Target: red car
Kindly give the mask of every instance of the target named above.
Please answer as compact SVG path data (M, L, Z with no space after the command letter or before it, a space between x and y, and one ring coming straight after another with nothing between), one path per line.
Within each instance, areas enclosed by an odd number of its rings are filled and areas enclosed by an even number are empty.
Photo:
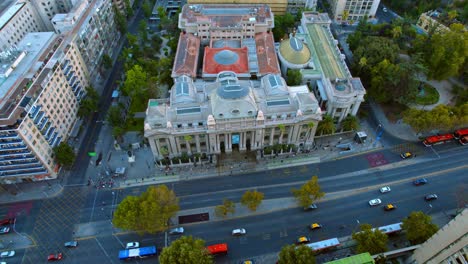
M12 224L15 222L15 218L5 218L7 219L0 220L0 226Z
M62 259L63 257L62 253L59 253L55 254L50 254L48 257L48 261L57 261Z

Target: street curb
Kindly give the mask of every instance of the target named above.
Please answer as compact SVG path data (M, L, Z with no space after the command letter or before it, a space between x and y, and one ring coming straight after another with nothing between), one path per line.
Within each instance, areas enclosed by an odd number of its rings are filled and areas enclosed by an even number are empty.
M64 186L60 185L59 190L55 191L54 193L50 194L47 193L47 196L44 197L44 192L42 192L38 195L37 196L39 197L33 197L25 199L17 199L5 201L0 201L0 205L9 205L9 204L22 202L29 201L34 201L47 199L54 198L58 196L63 192L64 188ZM24 194L28 194L29 196L29 193L23 192ZM17 196L14 197L17 198Z

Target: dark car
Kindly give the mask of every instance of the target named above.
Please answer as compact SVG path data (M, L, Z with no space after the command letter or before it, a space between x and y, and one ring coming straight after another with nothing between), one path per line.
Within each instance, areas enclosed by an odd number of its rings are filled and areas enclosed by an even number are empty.
M317 209L318 208L316 204L312 204L308 206L303 208L304 211L308 211Z
M438 199L438 196L435 194L429 194L431 195L426 195L425 198L426 201L429 201Z
M0 220L0 226L12 224L15 222L15 218L5 218L7 219Z
M423 178L419 179L415 180L414 179L413 184L417 186L427 184L428 182L426 178Z

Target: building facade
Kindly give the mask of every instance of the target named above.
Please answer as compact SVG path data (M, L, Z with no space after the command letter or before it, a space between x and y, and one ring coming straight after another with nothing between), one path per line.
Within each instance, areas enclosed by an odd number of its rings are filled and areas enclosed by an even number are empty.
M380 0L328 0L330 7L332 19L340 22L355 23L359 21L364 18L374 18L378 7L380 3Z
M421 14L416 25L420 28L426 33L428 33L431 31L437 32L450 31L449 27L438 21L439 15L440 17L440 13L436 11L429 11Z
M0 109L0 184L9 184L19 182L38 181L56 178L59 168L55 162L52 148L58 145L66 139L75 122L80 99L85 95L85 88L88 84L87 72L77 47L52 32L30 33L18 44L17 48L11 48L8 53L3 52L1 56L2 70L0 74L0 90L1 94Z
M72 4L71 0L30 0L28 1L35 10L43 22L46 28L46 31L53 31L53 26L51 21L54 16L59 13L65 13L69 12L73 5Z
M190 5L203 4L234 4L251 5L262 4L260 5L266 4L270 7L272 12L276 15L282 15L286 14L287 9L288 5L288 0L273 0L271 1L263 0L212 0L189 0L186 2Z
M359 78L353 78L345 62L345 55L341 53L338 47L338 42L334 39L330 29L331 21L326 13L308 12L304 12L298 32L294 32L289 38L282 41L278 47L278 54L283 75L286 75L288 69L293 69L300 70L302 75L302 82L308 86L314 93L323 112L334 118L336 122L340 122L349 115L355 116L361 104L364 100L364 96L366 92Z
M438 264L440 263L453 264L457 263L464 264L468 263L468 209L465 209L446 225L441 228L440 230L413 252L412 256L405 262L408 264L420 264L424 263L431 264Z
M218 154L222 152L263 150L264 147L280 144L308 147L312 146L316 127L322 116L318 101L305 85L289 87L281 75L271 30L274 25L273 15L268 5L185 5L179 17L179 27L182 31L180 36L172 73L175 83L169 99L150 100L145 121L145 136L148 140L156 160L192 153Z

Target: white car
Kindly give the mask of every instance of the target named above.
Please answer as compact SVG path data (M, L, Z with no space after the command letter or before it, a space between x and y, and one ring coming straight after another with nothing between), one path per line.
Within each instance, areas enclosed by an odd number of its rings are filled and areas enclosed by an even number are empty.
M377 198L378 199L373 199L369 201L369 205L371 206L375 206L381 204L381 200Z
M182 227L178 227L171 229L169 232L170 236L171 235L183 234L184 232L184 228Z
M11 257L15 256L15 251L11 250L12 251L5 251L0 254L0 257L3 258Z
M383 12L387 12L389 10L385 7L383 7L382 10Z
M380 188L380 192L382 193L386 193L391 191L391 188L389 186L385 186L385 187Z
M243 228L238 228L240 229L236 229L232 230L232 235L235 236L239 236L244 235L246 234L246 230Z
M139 247L139 242L128 242L126 245L126 249L140 248Z

